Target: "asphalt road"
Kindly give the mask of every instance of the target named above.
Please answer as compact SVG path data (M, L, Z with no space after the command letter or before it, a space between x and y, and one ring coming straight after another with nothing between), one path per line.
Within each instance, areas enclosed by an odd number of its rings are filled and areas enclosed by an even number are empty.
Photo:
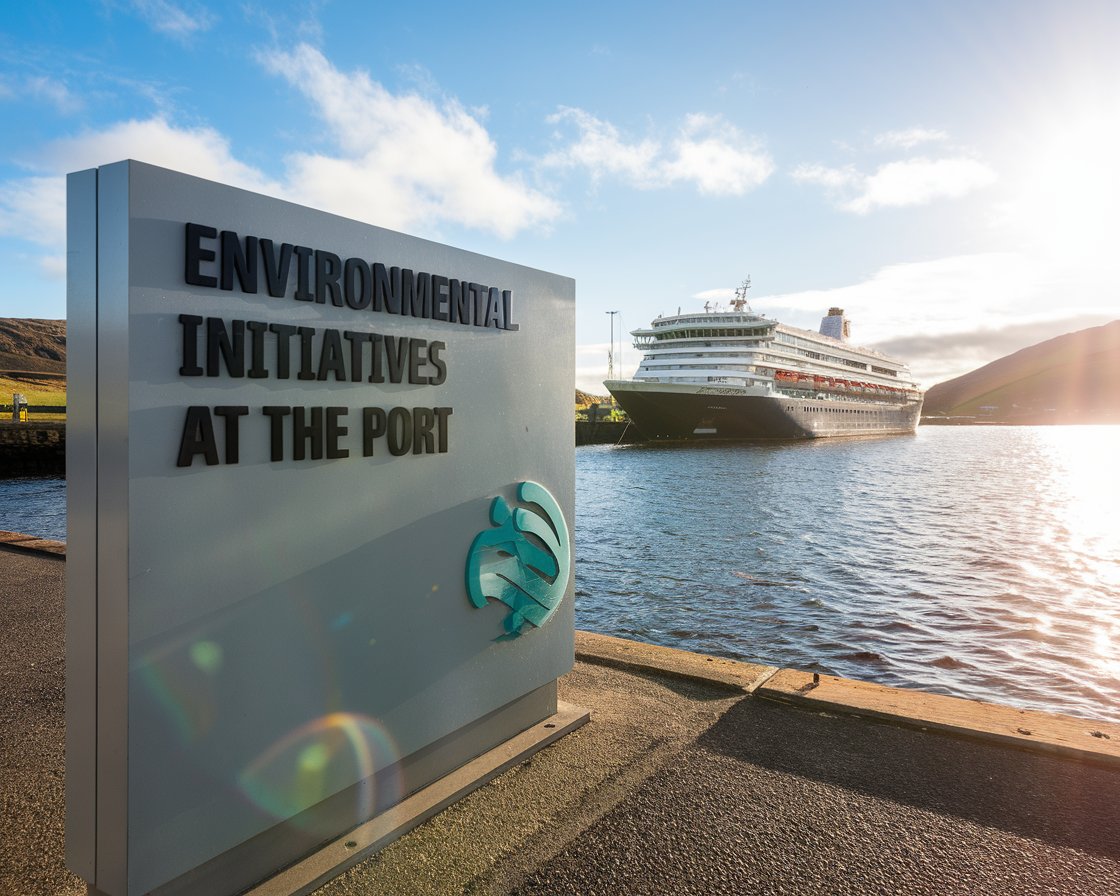
M804 711L754 698L738 702L706 733L513 891L521 896L664 894L1104 894L1120 894L1120 777L1118 771L923 731Z
M728 682L685 680L658 670L641 673L579 661L560 683L562 699L591 708L593 721L473 793L319 890L322 896L428 896L432 894L611 894L1080 894L1120 894L1120 768L1058 758L962 737L802 709L742 695ZM63 559L0 546L0 896L84 894L84 885L63 866ZM676 654L703 674L721 667L719 661Z
M0 768L0 895L5 896L38 896L85 893L84 885L63 868L64 658L64 559L0 547Z

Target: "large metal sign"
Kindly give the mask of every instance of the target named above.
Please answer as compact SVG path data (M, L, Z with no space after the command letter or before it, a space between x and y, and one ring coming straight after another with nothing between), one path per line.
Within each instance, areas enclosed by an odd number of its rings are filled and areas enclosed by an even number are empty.
M573 376L574 281L135 162L123 162L71 175L68 184L68 439L67 854L69 866L101 893L235 892L555 711L555 680L572 666Z

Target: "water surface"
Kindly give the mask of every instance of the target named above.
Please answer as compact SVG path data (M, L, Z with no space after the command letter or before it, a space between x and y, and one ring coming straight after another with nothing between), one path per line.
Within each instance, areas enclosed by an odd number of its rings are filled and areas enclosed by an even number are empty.
M914 436L869 440L829 440L775 445L591 446L577 449L577 626L605 633L707 653L1120 722L1120 427L924 427Z
M773 445L590 446L576 449L576 618L581 628L705 653L1120 722L1120 426L1110 427L924 427L914 436L867 440L831 440ZM0 478L0 529L65 539L65 482L59 477Z

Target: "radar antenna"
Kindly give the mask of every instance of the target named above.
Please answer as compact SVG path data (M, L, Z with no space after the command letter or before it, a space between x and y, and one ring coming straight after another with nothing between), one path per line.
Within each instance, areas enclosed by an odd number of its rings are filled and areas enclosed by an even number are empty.
M742 312L745 306L750 311L747 299L747 292L751 286L750 276L749 275L735 291L735 299L730 303L736 312Z

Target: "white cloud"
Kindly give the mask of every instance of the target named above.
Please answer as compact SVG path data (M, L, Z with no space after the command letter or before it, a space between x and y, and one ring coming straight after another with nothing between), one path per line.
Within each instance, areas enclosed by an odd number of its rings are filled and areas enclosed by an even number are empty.
M873 174L864 175L850 167L840 169L819 165L801 165L791 175L799 182L820 184L837 197L841 208L859 214L865 214L877 208L903 207L925 205L937 200L959 198L991 184L996 180L996 173L982 162L966 157L936 159L916 158L887 163L879 167Z
M568 169L585 168L595 180L613 175L640 189L662 188L681 183L692 183L700 193L710 195L741 195L763 183L774 170L774 162L758 142L745 136L737 129L719 117L696 114L688 116L675 137L668 142L652 139L626 140L614 125L577 108L564 107L548 119L552 124L568 124L575 127L578 135L565 146L546 155L539 162L544 167Z
M49 279L54 280L65 281L66 275L67 260L65 254L53 254L40 257L38 261L39 266L45 276Z
M82 107L82 101L72 93L65 84L54 79L42 76L35 76L26 79L23 92L30 98L47 102L59 112L64 114L68 114Z
M276 179L237 158L226 137L211 127L178 127L162 116L121 122L47 144L24 161L31 174L0 183L0 232L58 249L65 240L65 173L130 158L258 192L278 196L388 227L407 228L449 220L508 236L559 215L559 204L524 185L519 176L502 177L493 169L497 150L483 126L454 100L438 106L418 96L395 97L361 73L347 76L336 71L317 51L304 46L292 56L269 56L268 64L310 96L320 97L317 109L341 151L336 155L302 153L290 158L283 178Z
M900 207L926 204L937 199L958 198L994 182L995 174L989 167L978 161L968 158L927 159L918 158L890 163L881 167L864 181L862 193L847 203L846 207L854 212L863 214L877 207Z
M910 149L924 143L948 141L948 135L945 131L916 127L899 131L889 131L876 135L874 139L874 146L881 148L893 148Z
M61 247L65 240L65 182L62 176L44 176L13 179L0 185L0 234L19 237L42 245L57 248Z
M839 189L859 182L863 178L854 168L850 167L840 169L819 165L811 165L803 164L795 168L792 172L793 179L799 182L819 184L833 190Z
M205 31L212 27L216 20L208 10L196 4L191 4L189 10L166 0L130 0L130 6L152 29L181 41L188 39L198 32Z
M735 297L735 290L732 288L717 288L693 293L692 298L702 301L728 301Z
M554 124L565 122L573 123L580 133L579 139L564 149L551 152L540 161L543 166L562 168L585 167L595 179L607 175L616 175L641 187L653 186L652 174L660 148L656 142L648 139L634 143L625 143L616 128L609 123L596 118L583 110L565 107L547 119Z
M235 158L227 138L210 127L184 128L175 126L161 116L146 120L133 120L115 123L100 131L90 131L75 137L56 140L37 154L37 164L61 174L130 158L197 176L260 192L278 192L282 187L258 170Z
M1016 350L1071 331L1113 320L1118 316L1114 286L1117 276L1074 279L1059 259L1016 252L987 252L888 265L849 285L750 298L753 310L790 325L816 331L830 306L843 308L852 325L852 341L901 358L909 364L916 378L927 387L975 369ZM577 347L577 381L580 388L590 392L606 375L607 343ZM694 294L696 301L722 301L734 291L716 288ZM640 353L627 341L624 354L626 375L630 375L640 360Z
M61 81L41 75L39 76L28 76L16 81L0 80L0 100L18 101L22 100L50 104L61 114L69 114L81 108L84 103Z
M1109 289L1080 289L1066 281L1061 270L1039 259L1012 252L975 254L884 266L863 281L848 286L755 298L753 308L785 322L815 331L828 307L842 307L852 323L852 342L899 353L926 386L972 370L1018 348L1077 327L1062 328L1061 321L1083 321L1082 326L1117 317Z
M42 173L10 180L0 185L0 232L30 240L44 246L58 248L65 242L65 173L131 158L255 191L275 194L284 192L281 186L235 158L226 139L211 128L179 129L160 117L146 120L120 122L105 129L55 141L36 152L33 168Z
M292 199L387 227L410 228L443 220L487 230L507 238L522 230L547 223L560 215L559 203L527 185L520 175L502 175L496 170L497 148L484 126L458 102L449 98L438 104L417 94L395 95L360 70L345 74L334 67L317 49L303 43L290 53L274 51L259 56L267 71L280 76L306 96L325 125L332 152L295 153L286 160L288 191Z

